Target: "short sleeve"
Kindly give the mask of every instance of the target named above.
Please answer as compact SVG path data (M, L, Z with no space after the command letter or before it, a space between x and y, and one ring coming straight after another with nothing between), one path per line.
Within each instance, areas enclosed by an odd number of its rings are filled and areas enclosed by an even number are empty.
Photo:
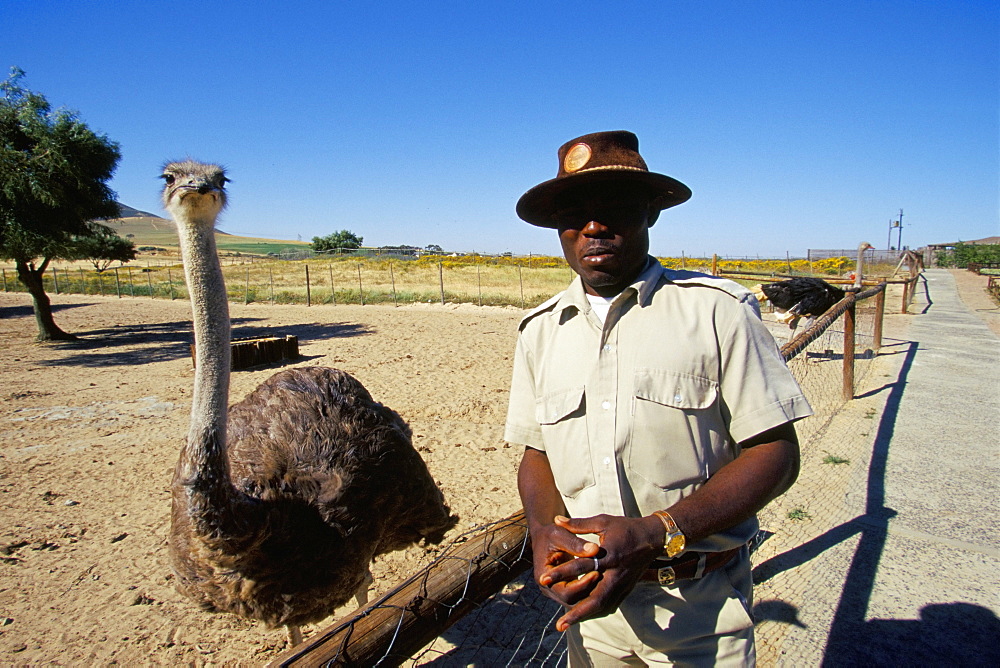
M726 336L721 342L720 394L730 416L729 432L736 442L742 442L769 429L812 415L812 409L786 364L773 337L761 321L750 296L742 300Z
M544 450L540 425L535 416L536 396L533 366L525 339L522 333L518 338L515 350L509 403L504 435L506 441L531 447L540 450Z

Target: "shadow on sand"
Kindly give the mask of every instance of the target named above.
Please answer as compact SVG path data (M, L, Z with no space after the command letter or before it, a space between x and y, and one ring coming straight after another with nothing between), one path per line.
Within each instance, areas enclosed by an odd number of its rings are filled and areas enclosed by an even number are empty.
M80 340L47 344L62 354L39 363L45 366L107 367L141 365L190 357L190 345L193 341L192 322L185 320L144 325L124 325L75 333ZM232 321L232 337L237 338L295 335L301 344L312 341L361 336L373 333L372 328L356 323L307 323L291 325L279 329L255 325L261 319L237 318Z

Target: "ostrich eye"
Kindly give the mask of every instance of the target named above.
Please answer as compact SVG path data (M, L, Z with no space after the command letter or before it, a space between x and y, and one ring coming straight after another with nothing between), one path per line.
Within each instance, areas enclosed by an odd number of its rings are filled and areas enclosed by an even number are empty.
M175 182L175 178L173 175L169 174L164 174L160 177L163 178L168 186L173 184Z

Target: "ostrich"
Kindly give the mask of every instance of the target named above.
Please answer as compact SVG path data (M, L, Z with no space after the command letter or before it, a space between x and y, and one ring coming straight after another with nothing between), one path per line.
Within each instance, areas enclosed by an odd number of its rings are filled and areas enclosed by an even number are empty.
M176 222L192 305L196 352L194 388L190 428L173 476L170 552L179 590L207 610L228 612L262 621L269 627L286 625L291 645L301 641L300 625L321 621L353 596L363 606L371 578L369 567L375 556L424 540L437 543L456 521L410 440L410 430L397 413L374 401L364 387L346 372L325 368L295 368L276 373L227 412L231 356L228 302L214 238L215 219L226 204L225 173L220 166L189 161L168 163L164 168L163 203Z
M781 315L777 317L777 321L787 323L794 332L802 315L809 318L807 326L817 317L824 313L846 295L845 291L817 278L809 277L796 277L786 280L753 287L759 301L768 300Z
M874 248L869 242L862 242L858 247L856 263L854 274L854 283L853 285L856 290L860 290L862 286L863 272L863 255L866 250Z
M758 284L751 288L759 302L770 301L780 315L776 317L777 321L787 323L792 331L793 337L801 316L807 316L807 328L811 326L817 317L823 314L839 301L845 297L846 291L817 278L809 277L796 277L787 280L764 285ZM863 242L859 245L855 269L852 273L854 280L854 290L860 289L862 280L863 256L864 251L873 247L867 242Z

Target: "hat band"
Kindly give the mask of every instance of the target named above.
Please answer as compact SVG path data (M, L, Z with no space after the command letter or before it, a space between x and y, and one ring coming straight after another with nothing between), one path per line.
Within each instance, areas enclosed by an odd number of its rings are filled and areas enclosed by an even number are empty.
M648 172L648 170L633 166L617 165L608 165L604 166L599 166L581 169L572 174L578 174L591 171L608 170L620 170L629 171Z

